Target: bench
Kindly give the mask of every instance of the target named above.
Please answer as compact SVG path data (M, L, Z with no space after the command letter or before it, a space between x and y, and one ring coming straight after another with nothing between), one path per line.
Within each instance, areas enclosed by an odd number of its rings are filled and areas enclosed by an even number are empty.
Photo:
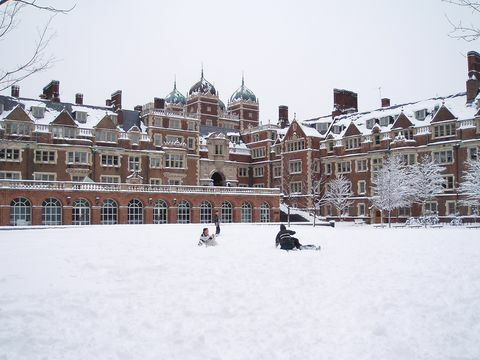
M362 219L355 219L354 222L355 225L363 225L367 223Z
M433 225L430 225L431 228L443 228L443 225L441 224L437 224Z

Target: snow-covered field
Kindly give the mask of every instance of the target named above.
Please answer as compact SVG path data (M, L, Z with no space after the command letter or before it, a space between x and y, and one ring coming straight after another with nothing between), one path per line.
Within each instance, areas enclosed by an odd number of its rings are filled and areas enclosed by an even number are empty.
M274 239L279 225L223 225L218 248L197 247L197 243L202 225L100 226L0 231L0 360L103 359L239 359L403 359L480 359L480 229L449 228L435 229L381 229L343 224L334 228L293 225L302 243L322 244L322 251L282 251L274 248Z

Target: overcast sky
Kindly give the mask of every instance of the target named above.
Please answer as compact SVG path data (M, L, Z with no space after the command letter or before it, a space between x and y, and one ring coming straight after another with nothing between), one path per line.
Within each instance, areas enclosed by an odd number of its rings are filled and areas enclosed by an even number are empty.
M172 89L175 75L178 89L185 94L200 77L202 62L206 79L213 83L224 103L241 84L242 70L245 75L245 84L259 97L261 122L277 122L279 105L289 105L290 118L295 112L300 120L331 113L333 104L333 88L349 89L358 93L359 111L380 107L380 96L389 98L396 104L465 91L467 75L466 54L469 50L480 51L480 41L470 43L448 37L451 27L445 15L454 20L478 21L468 11L438 0L359 1L355 0L320 1L308 0L243 1L211 0L194 1L128 0L78 1L68 0L58 1L38 0L61 7L77 6L69 15L57 15L51 23L56 33L47 50L58 59L53 67L20 83L22 97L37 97L50 80L60 80L61 101L74 102L75 93L83 92L85 104L103 105L113 91L123 90L123 107L131 109L136 105L152 101L154 97L165 97ZM28 54L36 37L36 30L49 19L39 11L32 10L23 13L21 25L0 44L1 66L21 62Z

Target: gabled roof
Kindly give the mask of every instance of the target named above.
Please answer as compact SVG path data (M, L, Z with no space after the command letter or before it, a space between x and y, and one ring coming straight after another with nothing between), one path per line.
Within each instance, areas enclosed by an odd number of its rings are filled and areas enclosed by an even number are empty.
M69 126L78 127L78 125L74 120L68 111L64 110L60 112L60 113L51 123L51 124L58 125L65 125Z
M134 125L127 131L130 132L141 132L141 130L135 125Z
M117 128L115 124L109 115L105 115L98 123L94 128L99 129L113 129L113 130Z
M20 105L17 105L5 118L5 119L10 120L22 121L29 122L34 122Z
M448 108L443 104L435 114L435 115L432 120L431 123L450 120L455 120L456 118Z
M392 126L392 128L399 128L406 129L414 125L412 123L402 111L400 114L395 121Z
M350 136L361 135L361 133L357 127L353 122L351 122L344 134L344 136Z

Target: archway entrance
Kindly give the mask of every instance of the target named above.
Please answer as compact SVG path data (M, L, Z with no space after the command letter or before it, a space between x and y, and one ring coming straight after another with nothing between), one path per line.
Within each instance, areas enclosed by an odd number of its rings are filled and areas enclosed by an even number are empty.
M214 186L223 186L224 184L224 177L221 173L217 172L214 172L211 177Z

